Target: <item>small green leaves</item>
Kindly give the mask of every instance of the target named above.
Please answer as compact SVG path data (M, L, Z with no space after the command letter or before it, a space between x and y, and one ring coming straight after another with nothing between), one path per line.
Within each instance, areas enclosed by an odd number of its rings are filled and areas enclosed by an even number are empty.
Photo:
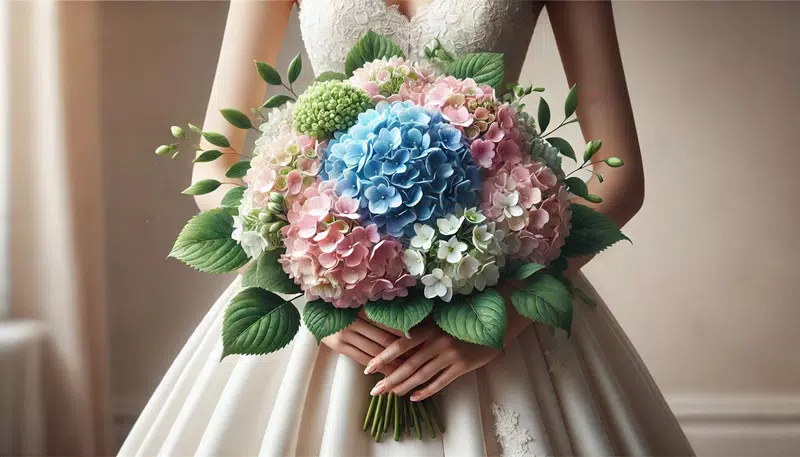
M171 129L171 134L177 139L186 139L186 135L184 131L181 127L177 126L172 126Z
M502 53L491 53L483 52L481 53L472 53L461 56L449 63L446 69L446 74L454 76L461 79L468 78L473 78L477 84L485 84L497 89L501 87L504 77L504 57Z
M585 182L581 179L575 176L568 178L564 181L567 185L567 190L577 196L584 198L589 194L588 188Z
M550 143L554 147L563 155L576 161L575 153L571 145L567 141L562 138L558 137L547 137L546 141Z
M318 344L326 337L334 334L352 324L356 320L359 308L336 308L330 303L320 300L315 300L305 304L303 311L303 320L307 328L314 336Z
M268 291L258 288L247 288L238 293L231 301L225 312L222 331L223 349L223 358L231 354L254 355L260 355L276 351L286 346L294 337L299 329L300 321L300 314L292 303Z
M240 129L249 129L254 128L251 121L248 116L244 113L235 109L228 108L222 109L220 111L223 117L232 125Z
M290 101L294 101L293 97L283 94L279 94L270 97L260 108L277 108L285 104Z
M615 157L610 157L603 160L609 166L613 168L621 167L624 165L624 161L622 159Z
M255 62L258 72L260 76L267 84L272 85L282 85L282 81L280 75L277 70L270 65L264 62L256 61Z
M211 144L215 146L227 148L230 147L229 139L223 135L218 133L210 132L202 132L201 135Z
M565 118L568 118L574 114L577 108L578 104L578 87L576 83L570 90L565 100L564 106Z
M231 166L226 172L225 176L231 178L241 178L245 176L247 172L251 167L250 161L239 161Z
M550 122L551 115L549 106L545 99L542 96L539 103L537 116L540 129L543 134L546 130L546 129Z
M536 263L529 263L520 266L512 275L512 279L521 280L526 279L546 267Z
M199 163L210 162L215 160L223 155L222 151L216 150L206 150L199 154L193 161L195 163Z
M155 150L155 154L160 156L167 155L171 152L170 147L167 145L161 145Z
M296 81L300 74L302 69L302 63L301 56L299 53L291 62L288 68L287 75L288 80L290 85Z
M296 294L302 291L287 274L278 260L285 251L282 249L266 251L259 259L257 263L250 268L244 275L242 281L243 287L258 287L275 293L292 294Z
M333 80L343 81L343 80L347 79L347 75L343 73L331 71L325 71L315 78L314 82L321 82Z
M572 299L565 285L559 280L551 275L541 274L528 281L518 290L511 295L512 303L519 313L530 319L570 332L573 312Z
M198 214L190 220L180 233L169 255L198 270L209 273L227 273L242 267L248 262L248 258L241 246L231 236L233 229L233 219L229 208L215 208Z
M482 292L469 295L454 295L449 303L437 303L434 309L434 318L438 326L447 333L461 340L481 345L502 349L507 325L505 305L503 298L496 289L487 289Z
M221 206L235 208L239 206L245 190L247 188L239 186L241 187L235 187L226 192L221 202Z
M406 57L401 48L388 38L378 34L370 30L359 39L347 55L345 62L345 72L347 76L352 76L354 70L362 67L366 63L377 59L395 57Z
M631 239L624 235L612 220L605 215L583 205L573 203L571 206L572 210L572 216L570 220L571 226L570 232L565 241L565 245L562 249L562 255L569 257L578 257L596 254L600 252L619 241Z
M584 198L591 203L593 203L597 204L602 202L603 200L600 196L592 194L589 194Z
M196 182L182 192L183 194L190 195L202 195L210 193L217 189L221 184L218 180L210 179L205 179Z
M367 317L374 321L407 334L409 330L418 324L430 314L434 306L433 300L424 297L418 294L412 294L407 297L366 303L365 310Z
M602 140L591 140L586 146L584 153L584 161L586 162L590 161L593 156L601 149L602 145Z
M189 122L188 126L190 130L198 134L200 134L202 133L202 129L190 123Z

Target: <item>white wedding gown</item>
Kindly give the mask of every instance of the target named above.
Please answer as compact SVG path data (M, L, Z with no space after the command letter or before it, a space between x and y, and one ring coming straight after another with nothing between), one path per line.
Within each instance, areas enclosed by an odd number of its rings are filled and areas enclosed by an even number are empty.
M525 330L506 352L485 367L459 378L435 397L448 431L434 439L393 441L388 434L377 444L361 428L369 393L377 378L365 376L355 362L318 345L303 327L291 345L267 356L230 356L221 362L221 320L226 303L240 288L239 278L217 300L164 377L120 450L120 456L396 456L443 456L646 455L692 456L692 449L643 362L607 308L583 277L576 282L600 304L595 310L576 302L572 338L568 341L563 331L554 333L537 324ZM410 20L382 0L303 0L300 15L303 40L315 71L342 71L346 53L367 28L391 37L411 56L418 57L424 44L436 36L449 49L458 53L481 51L505 52L508 80L517 78L532 34L534 19L532 3L526 0L433 0Z

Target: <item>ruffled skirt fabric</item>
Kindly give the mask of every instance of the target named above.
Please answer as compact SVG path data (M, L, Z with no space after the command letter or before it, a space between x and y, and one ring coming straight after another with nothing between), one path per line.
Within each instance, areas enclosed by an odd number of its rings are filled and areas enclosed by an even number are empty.
M241 287L238 277L209 311L160 383L119 452L120 456L339 456L509 456L578 455L585 456L636 455L693 456L693 450L635 349L599 297L582 277L576 283L600 303L595 310L576 302L572 339L537 324L524 331L506 353L482 368L459 378L434 398L448 430L433 440L405 437L397 443L387 434L379 444L360 430L369 401L368 392L378 378L362 375L363 367L317 343L303 326L292 344L267 356L231 356L220 362L222 350L220 335L224 308Z

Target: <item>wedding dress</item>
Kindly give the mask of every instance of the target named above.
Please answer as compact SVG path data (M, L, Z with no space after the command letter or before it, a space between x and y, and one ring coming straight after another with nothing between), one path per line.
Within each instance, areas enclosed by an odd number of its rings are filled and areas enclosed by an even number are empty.
M646 455L692 456L692 448L638 354L607 308L582 276L575 282L599 303L595 310L576 302L572 339L537 324L524 331L505 353L484 367L459 378L435 397L448 431L434 439L393 441L389 435L377 444L361 428L369 393L377 378L363 375L363 367L317 343L303 327L291 345L267 356L230 356L221 361L221 321L226 304L240 289L240 279L235 280L210 310L166 374L120 450L120 456L287 456L291 455L360 456L443 456ZM363 32L370 29L394 39L410 57L419 57L423 46L433 37L454 53L492 51L505 53L507 79L518 77L535 26L531 2L524 0L433 0L410 19L381 0L303 0L300 12L301 31L314 72L342 71L346 53Z

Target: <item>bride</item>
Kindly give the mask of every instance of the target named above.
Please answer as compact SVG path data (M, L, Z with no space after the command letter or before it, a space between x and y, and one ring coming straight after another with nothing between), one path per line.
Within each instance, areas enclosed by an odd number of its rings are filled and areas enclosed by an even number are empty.
M539 455L690 455L694 453L641 359L609 311L577 271L588 258L571 265L575 281L600 304L595 311L576 305L571 340L562 332L555 334L517 314L510 305L505 353L456 340L434 326L418 328L406 339L361 317L355 324L325 339L320 347L304 328L291 345L275 353L258 357L228 357L221 363L221 323L224 307L240 286L238 278L216 302L170 368L123 445L119 455L132 456L442 455L455 456L503 455L517 457ZM410 57L421 57L423 46L434 37L454 53L488 51L504 53L508 81L518 78L539 12L546 5L569 82L581 87L580 119L584 136L603 138L606 150L626 161L623 168L601 171L615 174L603 188L604 202L594 206L622 226L639 210L643 199L643 176L637 137L617 44L611 5L604 2L548 2L541 4L523 0L408 0L398 4L381 0L302 0L299 6L303 41L315 72L342 71L347 52L362 33L370 29L397 42ZM261 105L265 87L252 68L252 59L275 62L293 5L290 1L232 1L204 129L224 133L236 149L244 143L244 132L229 127L217 113L218 107L246 108ZM365 393L412 392L415 400L435 394L448 431L435 439L374 442L359 427L368 403ZM231 164L221 160L195 166L194 179L219 178ZM220 205L220 192L196 198L202 210ZM381 380L363 373L386 373Z

